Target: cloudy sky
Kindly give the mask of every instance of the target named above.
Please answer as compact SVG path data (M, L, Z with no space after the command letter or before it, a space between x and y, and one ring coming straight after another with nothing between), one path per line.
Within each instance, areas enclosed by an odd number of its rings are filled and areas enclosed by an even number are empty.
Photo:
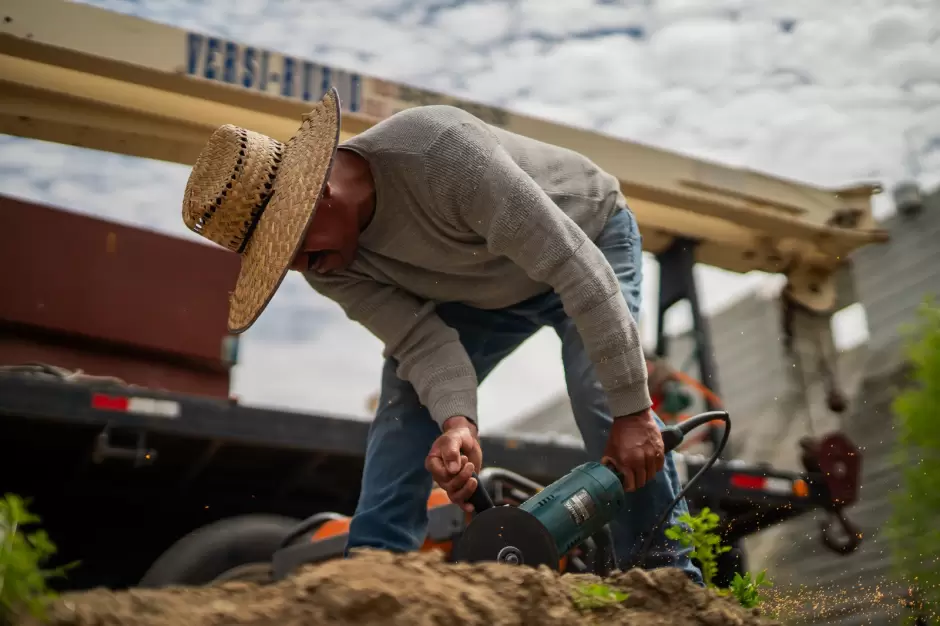
M424 87L696 155L825 185L875 179L887 184L913 177L930 186L940 180L940 2L933 0L416 0L92 0L89 4L316 60L326 64ZM246 333L233 386L244 402L364 418L367 398L377 388L381 345L360 327L347 321L338 307L312 293L298 277L291 276L256 328ZM179 220L180 199L187 174L186 167L0 136L0 192L185 237L190 236ZM544 330L504 362L481 388L481 417L484 429L495 428L564 392L558 339ZM714 311L765 280L759 276L738 277L703 267L699 273L707 308ZM657 288L656 263L647 259L643 335L653 337L648 320ZM889 196L878 198L877 213L883 216L892 210ZM671 325L682 327L682 311L677 311Z

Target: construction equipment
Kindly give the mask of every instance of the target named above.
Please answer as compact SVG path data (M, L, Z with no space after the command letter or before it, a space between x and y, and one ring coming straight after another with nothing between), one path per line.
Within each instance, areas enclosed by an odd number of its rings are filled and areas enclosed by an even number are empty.
M343 140L400 110L424 104L447 104L465 108L491 124L581 152L620 179L622 191L639 222L645 250L658 258L660 273L656 357L667 357L668 343L663 324L667 311L684 299L690 302L701 386L720 398L709 333L699 301L692 269L697 262L739 273L758 271L786 275L783 299L798 314L810 313L825 323L839 305L836 276L857 248L889 238L872 217L871 198L881 187L870 183L827 189L698 159L327 66L318 63L65 0L7 0L0 31L0 133L188 165L192 164L211 132L229 122L287 141L310 106L331 85L338 87L343 103ZM207 439L192 448L181 446L176 455L161 453L157 466L192 458L192 470L177 478L180 485L193 483L231 441L271 441L273 446L305 446L297 432L313 432L299 418L273 413L267 416L290 425L282 439L255 427L248 408L205 403L180 394L164 397L154 390L122 390L115 406L147 408L143 418L88 403L109 395L61 382L38 382L9 375L1 379L9 396L0 398L0 412L11 419L41 415L61 424L77 419L100 430L112 422L132 432L174 432ZM824 505L837 516L854 498L832 498L837 486L822 472L791 473L721 461L687 493L691 503L707 503L723 514L725 539L733 541L770 524ZM492 441L484 444L508 464L515 463L554 479L582 460L577 450L557 445L539 456L547 461L524 460L525 443ZM842 434L806 445L808 465L843 464L851 469L838 479L857 490L857 476L842 455L853 447ZM514 500L532 480L494 470L480 479ZM306 461L292 485L300 484L330 456L319 451ZM341 538L346 520L330 518L314 532ZM464 513L429 503L429 514L460 521ZM18 312L39 311L43 304L28 291ZM720 446L722 428L715 423L706 436L716 449ZM135 365L121 364L134 372L149 370L145 358L135 354ZM249 501L228 507L231 519L251 509ZM682 467L702 467L704 461L683 456ZM44 440L29 425L22 441ZM337 450L355 437L335 436ZM307 542L328 553L323 535L316 542ZM134 349L156 353L151 341ZM333 501L345 507L350 499L333 495ZM836 371L829 388L840 390ZM213 346L198 346L198 359ZM175 407L171 415L159 414L163 407ZM255 466L253 477L272 464ZM121 428L111 428L108 437L117 437ZM270 546L269 532L258 546ZM179 444L170 436L167 447Z
M830 190L686 156L339 69L252 46L184 30L66 0L8 0L0 28L0 81L4 94L0 116L0 132L27 137L191 165L212 130L231 122L285 141L293 134L303 113L332 84L340 90L343 108L343 139L347 139L399 110L424 104L449 104L465 108L486 121L515 132L581 152L618 178L644 236L644 249L656 256L686 244L697 262L741 273L757 270L788 275L795 299L819 311L835 302L830 276L856 248L888 238L872 219L870 197L881 190L878 184L861 184Z
M296 129L302 116L330 85L338 87L343 105L342 139L347 139L400 110L425 104L447 104L460 107L499 127L583 153L620 180L623 193L641 228L644 250L656 256L661 269L656 356L667 356L667 339L662 329L666 312L683 299L690 303L698 349L700 382L719 395L709 336L699 305L692 269L696 262L739 273L758 271L786 275L783 300L826 321L839 305L837 275L856 248L889 239L872 218L871 197L882 188L873 182L827 189L686 156L339 69L260 48L176 28L66 0L8 0L0 28L0 132L100 150L191 165L211 132L224 123L233 123L286 141ZM838 405L839 380L833 374L833 406ZM714 445L721 434L714 429L708 436Z

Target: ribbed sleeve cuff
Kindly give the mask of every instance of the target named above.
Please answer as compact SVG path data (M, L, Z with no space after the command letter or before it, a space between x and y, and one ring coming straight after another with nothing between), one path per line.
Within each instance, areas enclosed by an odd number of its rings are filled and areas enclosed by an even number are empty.
M462 416L467 418L475 423L479 427L477 416L477 396L476 392L459 392L449 394L439 399L429 410L432 417L437 424L442 427L444 422L448 419L455 416Z
M643 411L651 407L652 403L646 381L642 381L628 385L607 393L609 405L612 417L618 417L630 415Z

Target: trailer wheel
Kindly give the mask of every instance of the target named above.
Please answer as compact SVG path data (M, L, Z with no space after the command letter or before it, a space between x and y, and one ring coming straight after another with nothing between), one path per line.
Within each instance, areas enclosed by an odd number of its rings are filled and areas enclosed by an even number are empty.
M140 580L139 586L152 588L179 585L201 585L228 580L243 580L237 572L250 571L253 582L260 582L257 572L270 564L272 556L288 533L298 524L299 519L270 515L248 515L223 519L195 530L177 541L158 558Z

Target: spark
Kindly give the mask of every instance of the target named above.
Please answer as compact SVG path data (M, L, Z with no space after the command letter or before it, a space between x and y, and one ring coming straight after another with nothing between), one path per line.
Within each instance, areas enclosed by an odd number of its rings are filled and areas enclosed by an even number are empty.
M860 583L848 588L829 587L824 585L810 587L803 585L796 587L776 587L762 591L763 600L761 605L762 613L792 625L815 623L822 619L832 619L860 613L876 612L885 617L894 619L929 610L926 606L916 598L913 589L909 588L904 591L894 586L886 590L886 585L878 583L867 585ZM931 620L940 619L940 615L932 611L922 616Z

